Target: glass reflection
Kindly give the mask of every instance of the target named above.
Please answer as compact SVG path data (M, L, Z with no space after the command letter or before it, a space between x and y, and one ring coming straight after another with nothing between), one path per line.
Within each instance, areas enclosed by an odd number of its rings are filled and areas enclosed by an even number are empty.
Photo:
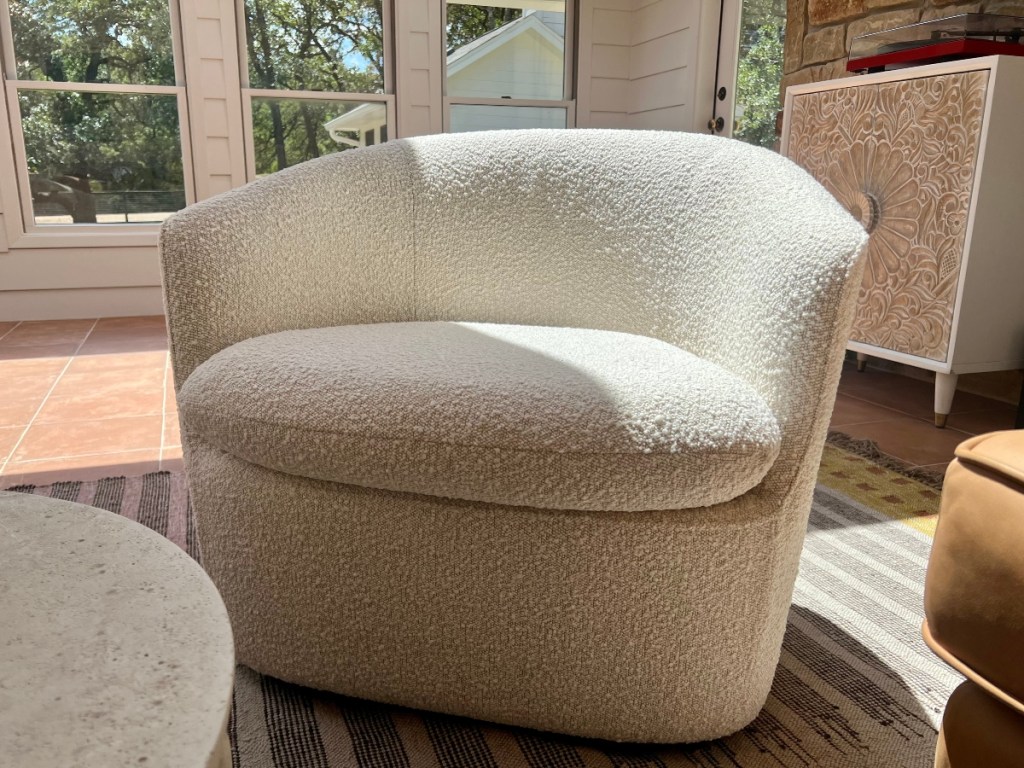
M22 90L18 95L25 145L34 218L37 224L98 223L142 223L162 221L186 204L176 95L93 93Z
M461 132L487 130L543 128L566 128L566 110L562 108L467 105L451 105L451 132Z
M271 173L301 162L335 152L382 142L387 140L387 116L385 103L328 100L278 99L253 97L252 102L253 132L256 174L260 176Z
M450 96L461 97L562 100L564 91L565 0L528 0L514 9L449 1L447 7L447 91Z
M18 79L64 82L173 85L175 80L169 6L165 0L9 0Z
M361 93L384 93L383 60L383 21L381 0L245 0L246 34L250 87L260 89L310 90Z

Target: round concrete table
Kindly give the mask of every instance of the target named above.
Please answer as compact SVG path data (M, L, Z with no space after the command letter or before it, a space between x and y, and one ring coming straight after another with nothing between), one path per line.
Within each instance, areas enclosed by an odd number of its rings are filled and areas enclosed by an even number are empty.
M145 768L231 765L226 729L232 694L234 655L230 624L220 596L201 568L174 544L138 523L93 507L24 494L0 492L0 763L21 768L141 766Z

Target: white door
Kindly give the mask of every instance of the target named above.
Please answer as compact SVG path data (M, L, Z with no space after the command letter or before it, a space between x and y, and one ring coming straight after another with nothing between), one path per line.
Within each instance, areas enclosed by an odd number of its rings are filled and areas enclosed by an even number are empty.
M715 112L720 29L723 16L720 0L581 0L579 11L579 68L577 84L577 125L581 127L605 127L676 130L706 132ZM739 14L734 14L733 25L737 23Z

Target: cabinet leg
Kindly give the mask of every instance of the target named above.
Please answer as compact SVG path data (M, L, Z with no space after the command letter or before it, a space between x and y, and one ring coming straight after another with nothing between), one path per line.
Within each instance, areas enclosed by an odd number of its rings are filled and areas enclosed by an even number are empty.
M950 412L958 378L956 373L936 373L934 401L935 426L943 429L946 425L948 416Z
M856 352L856 368L858 372L863 372L866 368L866 364L869 357L864 353Z

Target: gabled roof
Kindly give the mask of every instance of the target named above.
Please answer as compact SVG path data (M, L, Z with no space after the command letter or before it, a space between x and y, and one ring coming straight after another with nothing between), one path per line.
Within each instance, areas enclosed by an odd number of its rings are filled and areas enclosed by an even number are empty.
M564 39L545 21L546 13L527 11L521 17L505 24L455 50L447 56L447 71L450 76L506 44L520 35L532 30L561 53L564 46Z
M336 136L336 132L360 130L361 126L371 122L375 124L383 124L386 120L386 105L381 102L369 102L361 105L329 121L324 124L332 139L340 143L350 143L344 137Z

